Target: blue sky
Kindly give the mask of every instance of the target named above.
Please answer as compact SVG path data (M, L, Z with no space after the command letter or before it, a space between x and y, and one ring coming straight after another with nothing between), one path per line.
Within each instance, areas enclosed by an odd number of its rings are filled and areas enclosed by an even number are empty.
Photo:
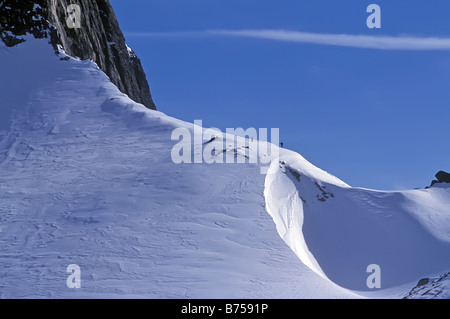
M205 127L232 128L278 128L285 147L298 152L315 165L335 175L351 185L379 189L401 189L427 186L438 170L450 170L449 126L450 110L450 1L434 0L432 6L425 1L297 0L111 0L128 43L140 57L148 77L153 97L159 110L167 114L191 122L201 118ZM368 29L366 7L373 3L381 6L382 29ZM336 38L343 33L348 38Z

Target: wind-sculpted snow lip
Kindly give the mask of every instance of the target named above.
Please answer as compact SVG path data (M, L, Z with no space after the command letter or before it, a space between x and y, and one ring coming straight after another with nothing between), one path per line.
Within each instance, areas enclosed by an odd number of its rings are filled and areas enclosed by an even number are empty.
M450 188L438 188L423 190L397 191L380 191L351 187L317 168L311 169L310 165L300 155L282 151L279 165L272 164L265 182L266 209L275 221L279 234L305 264L317 273L345 288L357 291L368 291L367 279L371 273L366 272L369 265L379 265L381 270L381 289L394 287L413 282L429 274L433 274L450 268L450 215L448 209L450 205Z

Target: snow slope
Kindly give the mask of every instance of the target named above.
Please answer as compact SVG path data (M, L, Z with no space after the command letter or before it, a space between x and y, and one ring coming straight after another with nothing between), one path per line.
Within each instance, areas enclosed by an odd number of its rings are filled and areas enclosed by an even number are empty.
M309 163L299 155L281 148L278 158L274 156L267 176L260 173L260 164L174 164L171 158L171 150L177 142L170 138L175 128L185 128L193 133L194 125L148 110L122 94L92 62L73 59L59 60L45 40L30 40L14 49L0 46L0 298L318 298L405 297L422 277L438 275L449 269L450 189L445 187L401 192L383 192L353 188ZM367 292L368 264L379 264L382 272L382 290ZM246 148L234 149L219 138L205 143L224 150L227 158L245 158ZM81 289L68 289L66 267L77 263L81 268ZM263 146L264 142L248 142L250 149Z
M176 142L171 140L172 130L183 126L193 132L193 125L144 108L119 92L91 61L59 60L44 40L31 40L19 47L8 49L2 48L0 60L1 80L1 116L3 120L0 148L0 298L350 298L357 296L318 276L302 264L277 234L275 225L265 209L264 178L257 164L173 164L170 151ZM78 264L81 269L81 289L69 289L66 285L68 264Z

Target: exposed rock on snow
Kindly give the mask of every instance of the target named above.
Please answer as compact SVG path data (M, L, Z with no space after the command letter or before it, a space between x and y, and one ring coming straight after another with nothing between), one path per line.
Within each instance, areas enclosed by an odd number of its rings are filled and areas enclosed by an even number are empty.
M436 184L443 183L450 183L450 174L446 172L442 171L440 171L434 176L438 179L437 180L433 180L430 186L430 187Z
M450 298L450 273L446 273L443 275L432 278L425 278L421 279L418 283L403 299L446 299Z
M46 18L47 16L47 10L44 5L45 1L44 0L30 1L22 1L4 0L0 2L0 39L9 47L17 45L25 41L24 37L27 33L31 34L36 38L49 38L53 29L51 27Z
M439 182L446 183L450 183L450 174L446 172L442 171L439 171L435 176Z

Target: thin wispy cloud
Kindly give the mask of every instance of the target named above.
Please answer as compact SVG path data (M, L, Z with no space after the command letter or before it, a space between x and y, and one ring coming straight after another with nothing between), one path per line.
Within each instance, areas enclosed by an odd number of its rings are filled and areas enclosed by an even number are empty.
M207 30L204 31L166 32L130 32L125 35L129 37L207 37L216 36L239 37L263 39L277 41L324 45L347 47L370 49L387 50L450 50L450 38L436 37L391 36L378 36L362 35L313 33L283 30Z

